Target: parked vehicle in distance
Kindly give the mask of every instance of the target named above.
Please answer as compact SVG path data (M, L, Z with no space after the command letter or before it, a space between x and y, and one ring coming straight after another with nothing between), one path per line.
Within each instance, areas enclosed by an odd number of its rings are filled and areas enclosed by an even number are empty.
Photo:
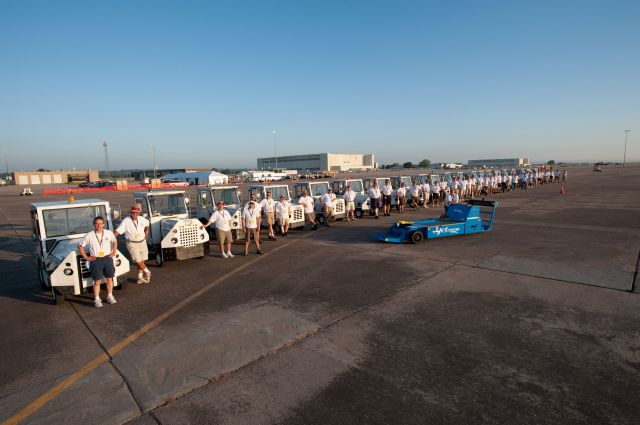
M188 182L175 179L162 179L161 182L165 185L167 185L171 187L185 187L190 186Z

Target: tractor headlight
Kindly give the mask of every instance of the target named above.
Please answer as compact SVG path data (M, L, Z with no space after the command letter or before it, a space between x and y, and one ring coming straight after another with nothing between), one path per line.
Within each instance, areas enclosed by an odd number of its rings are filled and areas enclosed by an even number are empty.
M120 259L117 259L115 262L115 266L117 267L121 265L121 263L122 263Z
M201 234L200 237L201 241L202 240L205 238L204 234Z
M174 228L172 231L173 233L177 233L178 232L177 229Z
M73 275L73 270L70 268L65 268L63 271L63 272L66 276L70 276Z
M178 243L178 239L174 237L174 238L171 239L172 244L176 244Z

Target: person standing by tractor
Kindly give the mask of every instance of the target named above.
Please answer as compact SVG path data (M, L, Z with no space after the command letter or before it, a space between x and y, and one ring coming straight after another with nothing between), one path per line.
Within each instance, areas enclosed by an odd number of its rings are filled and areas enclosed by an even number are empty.
M334 214L334 202L336 198L335 194L332 193L332 189L330 186L322 197L321 200L323 207L324 221L324 225L328 227L330 226L329 222L331 218Z
M268 238L271 240L276 240L274 229L275 219L275 202L272 198L272 192L266 192L266 198L261 201L260 205L265 216L269 232Z
M93 219L94 230L85 234L84 238L78 246L78 250L80 254L87 262L90 266L90 270L93 281L94 306L97 308L102 308L102 301L100 298L100 286L103 278L107 287L107 295L106 302L113 305L117 302L112 293L113 289L113 279L115 272L114 258L117 253L117 240L113 232L104 228L104 217L98 216ZM89 256L85 250L85 246L89 246Z
M137 284L145 284L150 282L151 274L150 270L146 267L145 262L148 258L148 252L147 241L149 234L149 222L145 217L140 215L141 209L139 206L135 205L130 208L130 216L123 219L115 231L114 234L116 238L123 233L126 239L126 246L132 261L137 264L138 269Z
M216 238L218 242L222 258L226 259L235 257L231 251L231 246L233 238L231 231L231 224L232 218L229 212L224 207L224 202L221 200L216 203L217 208L211 215L208 221L204 226L205 228L214 223Z
M370 198L370 207L371 211L375 216L376 219L379 219L379 210L380 206L381 192L378 186L378 183L374 180L371 186L368 190L368 194Z
M401 182L400 185L396 191L396 197L398 204L398 209L399 213L403 213L406 200L406 196L407 190L404 182Z
M306 190L302 190L302 196L298 200L298 204L302 205L304 210L305 218L308 223L312 225L312 230L317 230L317 224L315 216L314 205L314 199L310 196L308 194Z
M276 204L276 220L280 227L280 231L282 236L288 236L289 222L292 212L291 204L285 199L284 195L280 195L279 201Z
M250 201L243 213L242 225L242 229L246 236L245 245L245 251L244 256L248 255L248 251L252 236L257 250L257 254L261 254L263 253L260 247L259 229L258 224L260 220L260 211L255 202Z
M356 221L355 214L355 203L356 193L352 189L351 184L346 184L346 190L343 196L344 201L347 214L347 221Z
M385 216L390 216L391 202L391 198L393 190L390 179L385 179L384 186L380 189L382 194L383 214Z

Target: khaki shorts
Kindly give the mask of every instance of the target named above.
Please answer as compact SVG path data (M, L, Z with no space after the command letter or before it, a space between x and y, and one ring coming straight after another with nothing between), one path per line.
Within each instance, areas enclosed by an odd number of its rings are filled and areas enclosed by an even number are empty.
M131 258L134 263L139 263L148 260L148 249L146 241L141 242L137 242L126 241L126 246Z
M305 216L308 223L315 223L315 219L316 215L315 212L310 212L312 213L305 213Z
M280 225L281 226L285 226L289 225L290 220L289 217L282 217L284 218L279 218L278 221Z
M346 211L355 211L355 203L354 201L350 201L346 203Z
M266 215L266 221L268 225L272 225L275 223L274 214L273 212L267 212Z
M232 243L233 239L232 234L230 230L225 231L217 228L215 230L217 239L219 244L222 245L226 243Z
M259 232L257 227L255 228L246 228L246 230L245 234L246 240L250 240L252 239L257 240L261 239L259 237Z
M332 216L334 215L334 211L333 207L325 206L324 210L326 215Z

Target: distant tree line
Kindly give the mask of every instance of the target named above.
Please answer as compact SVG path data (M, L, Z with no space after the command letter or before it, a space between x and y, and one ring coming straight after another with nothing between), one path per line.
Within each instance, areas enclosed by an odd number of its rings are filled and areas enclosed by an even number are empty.
M406 162L401 165L398 163L388 164L384 164L379 167L382 169L390 169L401 168L401 167L406 169L417 168L429 168L431 161L427 159L423 159L423 160L418 163L419 164L414 164L410 161Z

